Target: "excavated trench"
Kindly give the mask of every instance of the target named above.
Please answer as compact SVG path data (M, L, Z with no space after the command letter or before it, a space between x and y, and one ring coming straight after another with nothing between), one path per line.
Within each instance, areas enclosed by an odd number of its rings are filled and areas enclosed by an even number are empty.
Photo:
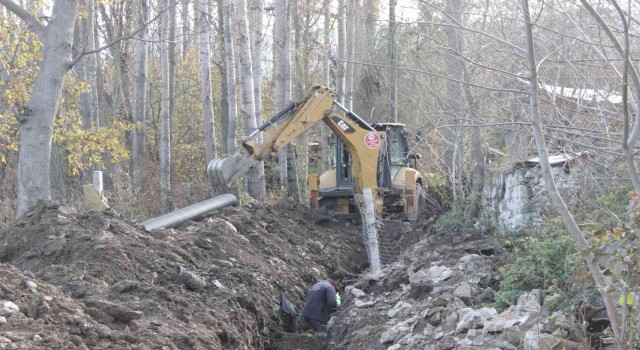
M366 265L366 255L358 228L348 223L329 221L321 225L312 223L307 207L288 202L266 207L227 208L198 221L189 221L174 229L162 229L148 232L114 214L82 211L43 201L11 226L0 231L0 348L57 349L87 348L94 349L287 349L287 319L280 309L281 296L300 308L308 287L337 268L355 277Z

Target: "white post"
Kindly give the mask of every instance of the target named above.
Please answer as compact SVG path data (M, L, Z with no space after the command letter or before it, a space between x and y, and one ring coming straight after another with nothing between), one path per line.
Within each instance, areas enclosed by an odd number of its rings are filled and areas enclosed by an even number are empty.
M363 233L367 238L370 263L373 275L377 275L381 270L378 242L377 235L377 230L375 225L376 221L372 193L370 188L364 188L363 193L365 216L363 224Z
M93 176L92 183L94 188L100 197L103 193L103 176L102 171L93 171Z

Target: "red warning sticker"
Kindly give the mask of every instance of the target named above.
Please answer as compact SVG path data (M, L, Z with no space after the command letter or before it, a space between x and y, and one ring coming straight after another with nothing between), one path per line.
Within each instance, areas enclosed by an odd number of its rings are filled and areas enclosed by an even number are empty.
M370 132L366 134L364 139L365 145L369 148L373 149L377 148L380 144L380 138L378 134L374 132Z

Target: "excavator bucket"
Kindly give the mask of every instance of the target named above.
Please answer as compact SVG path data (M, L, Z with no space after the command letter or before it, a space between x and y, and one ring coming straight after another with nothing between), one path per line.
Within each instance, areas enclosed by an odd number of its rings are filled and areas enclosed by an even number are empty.
M229 157L212 160L208 165L207 170L207 174L214 191L219 194L230 192L232 183L254 165L254 161L250 158L244 157L238 154Z

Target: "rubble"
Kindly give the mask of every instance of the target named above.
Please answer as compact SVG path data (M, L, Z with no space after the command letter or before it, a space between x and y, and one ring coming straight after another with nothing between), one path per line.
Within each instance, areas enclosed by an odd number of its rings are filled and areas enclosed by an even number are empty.
M478 233L470 231L449 235L425 235L421 241L413 246L394 263L383 269L384 277L377 281L363 279L356 284L363 294L347 293L343 306L330 324L328 349L359 350L363 349L408 350L475 349L480 350L551 349L562 341L568 342L569 326L566 318L560 312L550 316L541 304L541 293L537 289L521 296L516 304L501 313L486 304L493 301L496 270L502 258L498 255L483 255L476 252L496 253L496 249L479 249L486 243Z

